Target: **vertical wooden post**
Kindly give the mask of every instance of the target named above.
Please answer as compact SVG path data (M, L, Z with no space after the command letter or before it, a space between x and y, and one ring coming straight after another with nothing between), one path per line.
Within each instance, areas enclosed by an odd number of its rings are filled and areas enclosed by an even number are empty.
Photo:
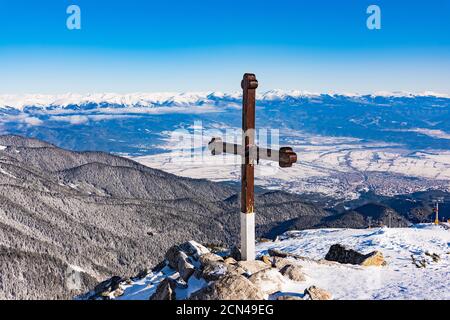
M243 105L242 128L243 129L242 142L244 154L242 158L241 173L242 184L241 191L241 252L242 260L248 261L255 259L255 224L254 201L254 166L256 161L255 130L255 116L256 90L258 86L258 82L254 74L245 73L241 85L243 92Z

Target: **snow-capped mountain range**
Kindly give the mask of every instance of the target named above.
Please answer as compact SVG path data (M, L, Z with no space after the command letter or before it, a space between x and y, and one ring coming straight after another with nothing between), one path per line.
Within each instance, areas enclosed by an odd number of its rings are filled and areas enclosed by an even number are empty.
M184 93L166 92L158 93L132 93L128 94L106 93L81 94L71 93L51 95L49 94L21 94L23 95L6 94L0 95L0 108L10 108L21 110L27 107L39 107L44 108L59 107L63 108L76 105L79 106L96 104L100 106L111 105L134 107L166 106L180 106L199 105L216 102L222 100L236 100L241 99L241 92L230 93L214 92L188 92ZM395 92L378 92L371 94L343 93L314 93L297 90L291 90L289 91L276 89L262 93L258 93L257 98L261 101L277 101L289 99L314 98L325 97L343 97L360 99L377 97L396 98L432 97L443 98L450 98L447 94L436 93L429 91L421 93Z

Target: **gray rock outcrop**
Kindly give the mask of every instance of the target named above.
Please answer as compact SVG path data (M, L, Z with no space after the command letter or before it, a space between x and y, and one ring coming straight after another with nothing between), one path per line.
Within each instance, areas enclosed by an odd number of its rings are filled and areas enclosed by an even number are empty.
M347 248L344 246L339 244L335 244L330 247L328 252L324 258L329 261L333 261L345 264L350 264L366 266L380 266L385 265L385 261L382 253L378 251L374 251L368 254L362 254L352 249Z

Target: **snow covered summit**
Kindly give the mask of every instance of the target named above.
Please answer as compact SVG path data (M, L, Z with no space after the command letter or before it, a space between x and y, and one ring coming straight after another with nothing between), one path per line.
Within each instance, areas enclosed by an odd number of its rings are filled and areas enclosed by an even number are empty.
M168 262L158 270L129 279L115 278L114 283L110 280L101 285L102 289L109 288L105 292L97 293L96 297L123 300L146 299L158 297L174 298L178 299L222 297L226 288L220 287L220 282L234 286L237 290L245 291L245 286L254 291L244 292L248 297L270 299L304 299L311 298L311 294L318 293L334 299L368 299L372 300L403 299L450 299L450 230L448 225L439 226L420 224L410 228L344 229L322 229L287 232L272 242L262 242L257 245L258 256L265 262L257 261L253 264L237 262L229 258L222 262L210 260L215 257L208 253L195 253L198 262L193 262L192 269L200 270L198 266L209 259L207 270L192 272L190 276L180 275ZM323 260L332 244L341 244L363 253L381 251L387 264L382 266L365 266L339 263ZM287 255L285 259L273 256L273 252L281 252ZM233 275L226 275L226 271L216 267L227 265L228 273L232 270ZM273 263L272 267L265 265L269 259ZM85 297L95 297L94 292L90 292ZM286 269L286 262L291 266ZM188 279L185 283L181 278ZM216 293L210 290L222 291Z
M420 224L409 228L347 229L323 229L289 232L280 237L279 241L271 243L262 243L258 245L259 254L265 254L269 248L275 248L283 251L301 255L314 259L322 259L332 244L340 243L363 253L378 250L382 252L387 263L385 267L364 267L338 264L334 265L318 264L311 262L301 262L304 271L307 275L307 281L291 289L299 293L308 285L313 284L325 289L332 293L335 299L368 299L372 300L401 299L450 299L450 230L444 227L427 224ZM426 267L419 267L414 264L413 258L417 261L424 261ZM432 254L439 255L439 261L433 261Z

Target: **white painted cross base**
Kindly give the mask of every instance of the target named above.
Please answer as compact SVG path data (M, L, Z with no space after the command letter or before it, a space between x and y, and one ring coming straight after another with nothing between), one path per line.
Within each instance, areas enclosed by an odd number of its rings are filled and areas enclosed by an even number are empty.
M240 215L241 241L241 259L244 261L251 261L255 260L255 213L242 213L242 211Z

